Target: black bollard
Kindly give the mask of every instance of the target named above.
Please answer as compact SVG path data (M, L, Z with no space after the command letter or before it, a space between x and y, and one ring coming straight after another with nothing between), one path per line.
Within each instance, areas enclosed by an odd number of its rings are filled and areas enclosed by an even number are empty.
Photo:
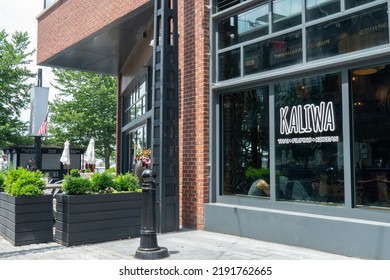
M142 203L141 222L141 226L140 235L141 233L140 246L136 252L135 257L139 259L151 259L149 260L165 258L169 256L168 250L163 247L159 247L157 243L156 222L156 190L154 181L156 177L156 173L153 170L147 169L142 172Z

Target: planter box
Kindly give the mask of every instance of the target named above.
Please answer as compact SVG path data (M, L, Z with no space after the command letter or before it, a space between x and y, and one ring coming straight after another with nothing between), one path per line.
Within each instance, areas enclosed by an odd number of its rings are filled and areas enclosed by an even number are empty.
M87 195L67 195L62 193L56 195L56 209L55 236L54 234L55 241L63 245L68 246L95 243L123 239L140 236L141 211L142 193L99 194Z
M52 195L45 195L29 197L26 196L16 197L0 191L0 232L3 237L15 246L32 244L49 242L53 242L53 210Z

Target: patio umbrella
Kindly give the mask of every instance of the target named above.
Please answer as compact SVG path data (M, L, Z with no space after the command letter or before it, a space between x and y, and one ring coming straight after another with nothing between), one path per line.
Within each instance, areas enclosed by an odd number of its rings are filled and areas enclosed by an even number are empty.
M94 165L96 160L95 159L95 141L92 137L87 148L85 155L85 162L90 165L92 165L91 171L93 171L93 165Z
M69 147L70 145L69 141L65 141L63 153L62 154L60 160L63 164L67 166L68 174L71 162L70 164L70 151Z

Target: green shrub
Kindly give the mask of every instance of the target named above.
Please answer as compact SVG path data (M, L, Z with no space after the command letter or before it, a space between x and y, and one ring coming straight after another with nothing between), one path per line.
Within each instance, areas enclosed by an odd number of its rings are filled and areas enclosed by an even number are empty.
M21 167L17 169L9 170L6 175L4 183L4 191L9 194L15 196L35 196L42 195L45 188L45 183L43 179L43 174L38 170L34 171L30 171Z
M70 172L70 176L75 177L80 177L80 174L78 169L71 169Z
M65 176L65 178L62 184L62 190L67 194L71 195L75 195L86 194L91 192L91 183L89 179L87 178L79 177L75 177L68 175L69 176Z
M114 176L112 173L106 172L101 173L95 172L91 177L91 183L92 191L96 193L112 193L114 190L115 185L114 182Z
M107 168L106 172L113 173L117 172L116 171L115 167L113 167L108 169Z
M0 188L1 188L5 187L3 186L6 176L4 172L0 172Z
M115 187L114 187L116 191L120 192L127 191L139 191L141 190L139 186L139 178L131 173L127 173L123 174L118 174L115 179L114 181Z

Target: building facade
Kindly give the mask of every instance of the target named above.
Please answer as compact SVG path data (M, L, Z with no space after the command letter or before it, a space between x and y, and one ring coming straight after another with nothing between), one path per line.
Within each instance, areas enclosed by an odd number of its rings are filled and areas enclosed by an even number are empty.
M152 148L156 143L156 115L177 120L177 129L172 126L162 133L178 137L177 145L167 145L162 157L167 168L162 176L177 175L179 185L165 183L160 186L160 200L169 202L179 197L179 207L168 203L160 208L160 219L172 212L178 214L180 226L203 229L365 258L390 259L390 190L389 186L390 164L390 60L388 0L267 0L235 0L177 1L178 50L177 111L168 107L156 114L156 70L153 46L160 37L175 36L174 32L154 34L154 30L175 30L172 20L155 25L156 8L175 7L176 1L91 1L57 0L38 16L38 64L43 65L104 73L118 76L117 168L123 171L134 170L134 154L137 148ZM168 101L177 95L169 91L163 95ZM177 154L178 164L170 162Z

